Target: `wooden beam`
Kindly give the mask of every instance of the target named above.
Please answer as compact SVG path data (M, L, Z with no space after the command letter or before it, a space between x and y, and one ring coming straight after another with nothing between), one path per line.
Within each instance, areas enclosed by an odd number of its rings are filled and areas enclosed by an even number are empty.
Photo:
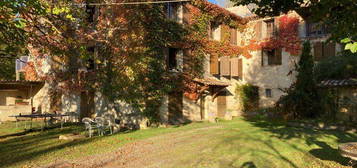
M223 90L225 89L225 87L221 87L217 92L213 93L212 98L212 102L214 102L215 98L217 98L219 93Z

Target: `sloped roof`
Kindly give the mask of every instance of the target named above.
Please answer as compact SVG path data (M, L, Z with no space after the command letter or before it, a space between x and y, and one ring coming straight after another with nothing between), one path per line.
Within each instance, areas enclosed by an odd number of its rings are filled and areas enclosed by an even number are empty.
M42 81L36 81L20 80L0 80L0 84L9 84L7 85L11 84L15 84L13 85L20 84L43 84L46 82Z
M208 78L200 79L197 78L193 79L194 81L205 85L214 86L221 86L225 87L230 86L230 84L225 82L223 82L213 79Z
M334 80L326 80L322 81L319 85L321 87L337 87L352 86L356 86L357 88L357 78L352 78L350 79Z
M253 13L249 7L250 6L246 6L240 5L241 6L237 6L228 8L225 8L232 13L234 13L234 14L239 16L243 18L249 18L257 16Z

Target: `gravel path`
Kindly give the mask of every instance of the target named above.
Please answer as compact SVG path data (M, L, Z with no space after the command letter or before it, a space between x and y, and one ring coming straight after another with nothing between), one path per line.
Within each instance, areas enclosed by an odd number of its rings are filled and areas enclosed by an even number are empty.
M209 138L213 135L211 134L205 134L205 132L213 129L222 128L220 127L209 127L167 134L127 144L117 150L117 151L109 153L96 155L82 158L72 161L59 161L43 168L66 168L70 167L83 168L97 168L101 167L110 168L144 168L142 167L151 168L168 167L180 157L180 153L192 153L204 150L210 143L199 143L200 139Z

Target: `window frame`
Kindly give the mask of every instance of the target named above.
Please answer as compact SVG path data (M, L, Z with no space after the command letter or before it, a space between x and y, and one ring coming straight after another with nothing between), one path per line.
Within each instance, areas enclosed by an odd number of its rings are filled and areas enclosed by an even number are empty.
M262 66L279 66L283 64L282 57L282 50L280 49L273 49L271 50L267 49L263 49L262 52ZM279 59L275 57L278 57L278 53L276 52L280 52L280 58L278 62L277 60ZM266 65L264 60L267 60L267 64Z
M177 70L178 68L178 57L179 49L177 48L168 48L167 61L167 69L170 70ZM172 61L171 56L174 56L174 61Z
M274 38L276 35L276 28L275 19L270 19L268 20L264 20L264 21L266 25L266 38Z
M329 34L328 29L328 27L327 26L320 23L308 21L306 23L306 32L305 32L307 37L321 37L325 36Z
M272 98L273 97L272 90L271 88L266 88L265 91L265 97L270 98Z

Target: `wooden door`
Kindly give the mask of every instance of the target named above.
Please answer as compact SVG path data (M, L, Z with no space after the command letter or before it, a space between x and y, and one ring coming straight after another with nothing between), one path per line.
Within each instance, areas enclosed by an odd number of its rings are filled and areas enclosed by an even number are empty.
M169 115L168 116L169 122L174 123L176 123L177 120L182 119L183 115L183 93L181 92L173 92L169 94L168 111Z
M80 119L84 118L85 117L89 117L91 118L93 114L94 116L95 111L94 96L94 92L81 92L81 96L80 111Z
M227 107L226 92L227 91L222 90L224 91L222 91L218 94L217 101L217 113L219 114L217 114L219 118L224 118L226 113Z

